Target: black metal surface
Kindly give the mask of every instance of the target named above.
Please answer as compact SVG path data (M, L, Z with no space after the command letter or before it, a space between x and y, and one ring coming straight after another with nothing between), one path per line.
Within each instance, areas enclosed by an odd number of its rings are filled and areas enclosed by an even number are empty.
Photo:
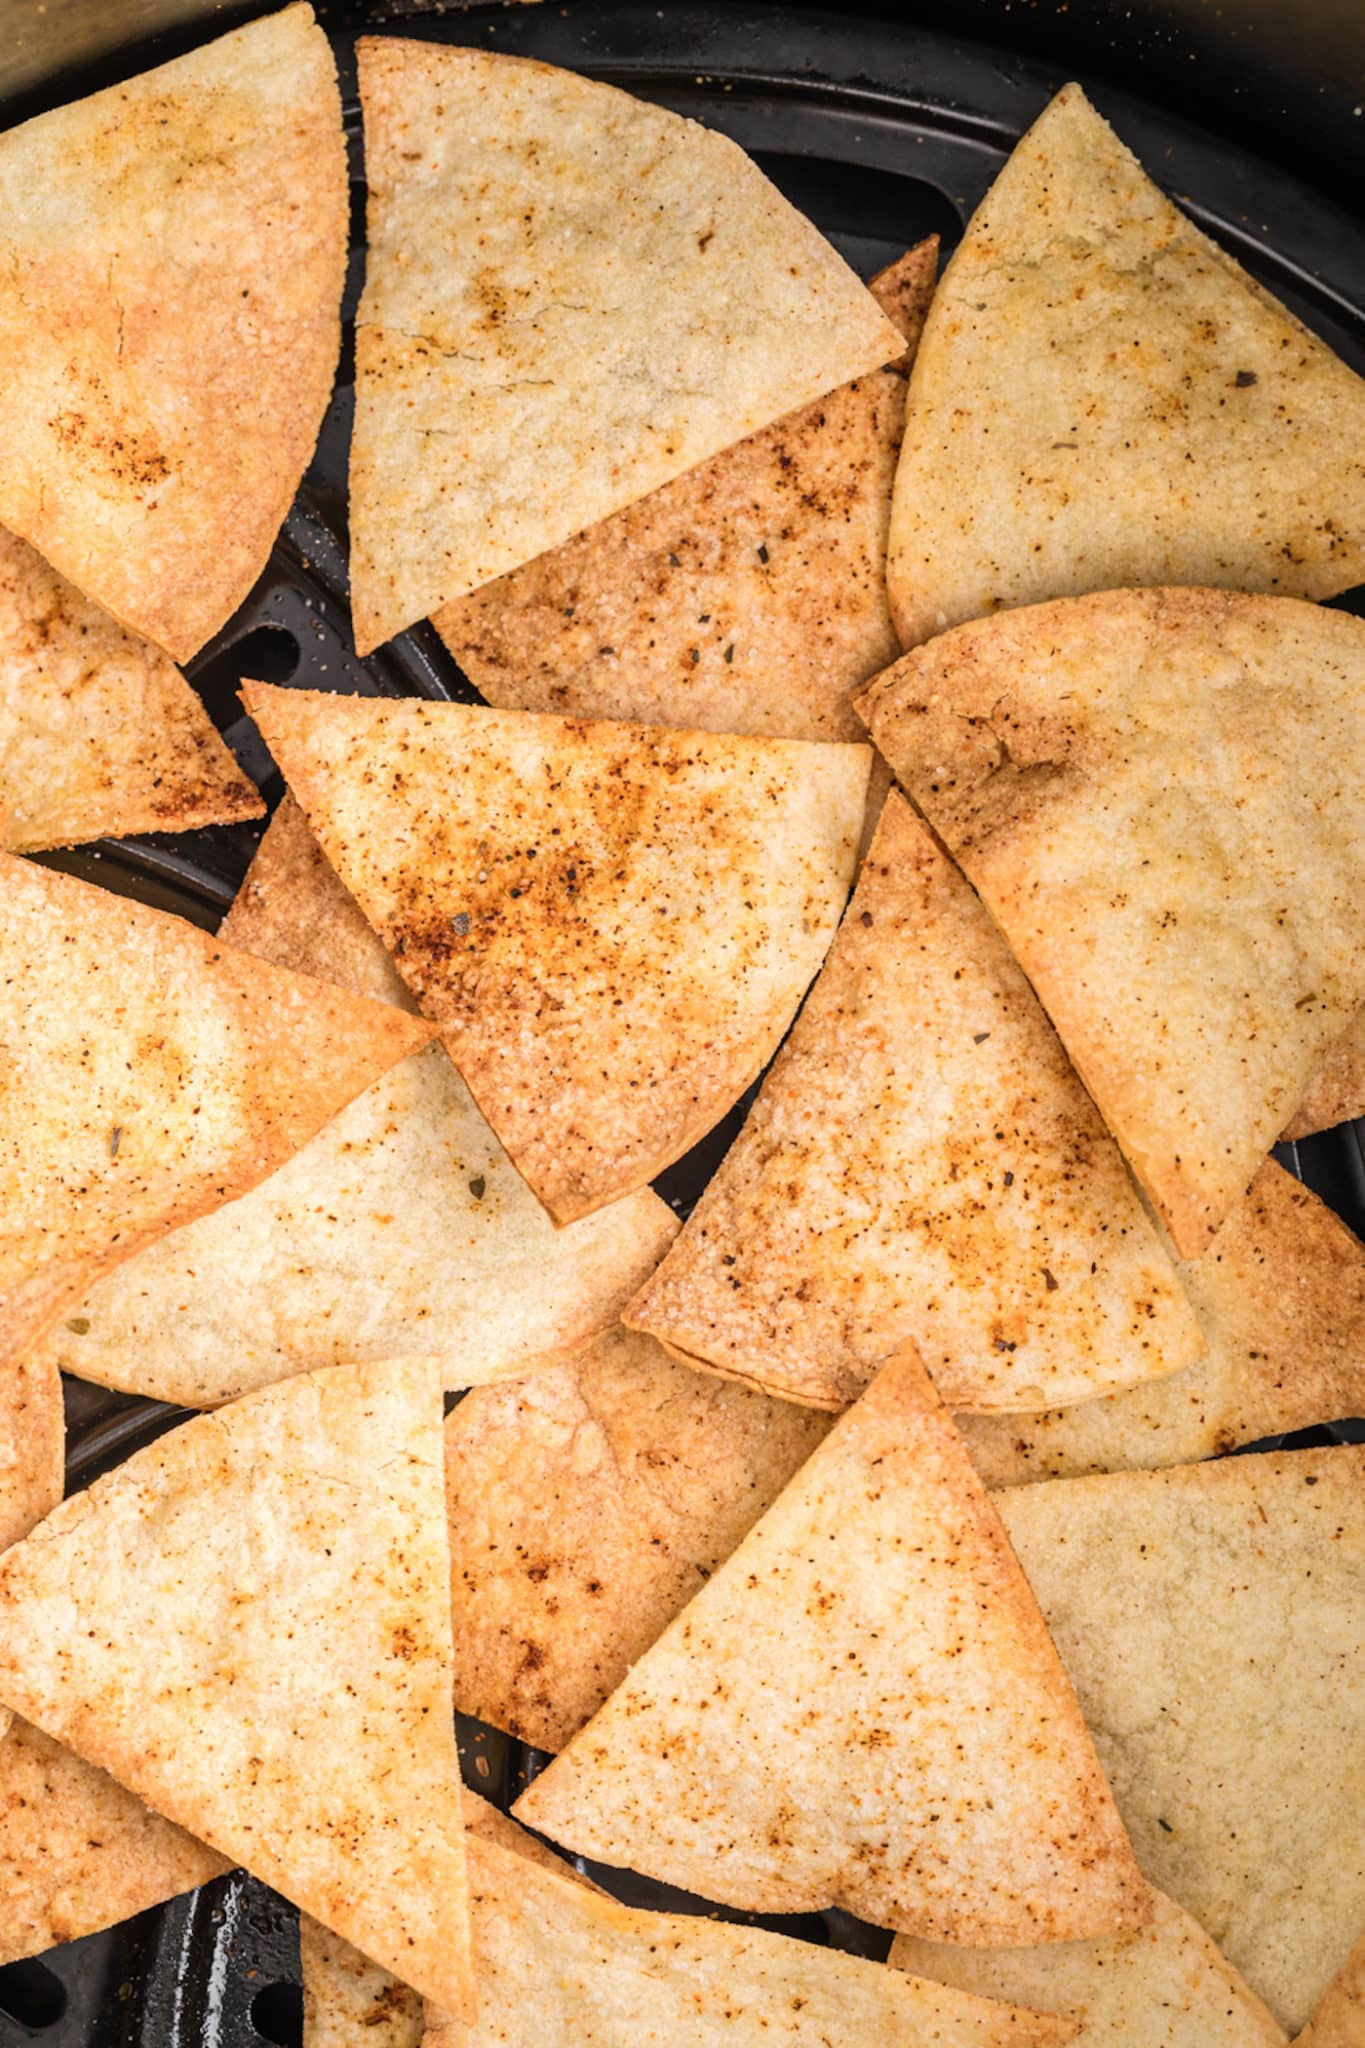
M357 22L542 57L617 83L722 129L744 145L866 276L930 230L950 248L1017 137L1074 66L1045 67L911 27L760 7L484 7L443 16L419 0L341 0L319 10L336 24L360 222L360 158L351 33ZM297 1934L291 1909L240 1873L134 1922L0 1972L0 2048L36 2041L54 2048L244 2048L300 2041ZM475 695L429 629L416 629L361 663L352 650L346 606L345 463L352 395L349 331L340 382L311 470L266 572L242 610L189 670L232 748L273 802L280 780L235 695L242 676L371 694L473 699ZM1255 274L1359 369L1365 370L1365 228L1306 186L1152 108L1101 89L1094 97L1158 179ZM184 836L115 842L48 857L53 864L213 925L233 896L260 833L246 826ZM80 1487L181 1418L177 1409L69 1384L70 1486ZM1358 1126L1283 1149L1281 1157L1359 1230L1365 1230L1365 1155ZM467 1780L505 1807L545 1759L491 1729L460 1722L461 1752ZM680 1210L690 1206L742 1120L743 1104L659 1185ZM760 1923L883 1957L890 1937L836 1914ZM63 98L133 71L196 38L181 32L64 80ZM717 1911L650 1882L595 1869L594 1876L632 1902ZM1365 1433L1365 1426L1347 1424L1292 1440ZM348 320L360 286L359 254L348 285Z

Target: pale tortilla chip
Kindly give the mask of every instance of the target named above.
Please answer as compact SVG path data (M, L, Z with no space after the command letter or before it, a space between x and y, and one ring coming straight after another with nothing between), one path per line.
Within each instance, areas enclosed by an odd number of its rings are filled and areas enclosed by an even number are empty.
M64 1400L58 1367L49 1359L29 1353L13 1358L4 1368L0 1397L0 1551L21 1538L61 1500L64 1490L65 1440Z
M952 1948L898 1935L889 1959L892 1965L965 1991L1076 2017L1081 2023L1075 2048L1285 2048L1287 2036L1194 1920L1173 1901L1153 1891L1154 1918L1147 1927L1093 1941L1027 1949L991 1950Z
M326 1364L404 1357L427 1361L436 1384L452 1389L530 1371L563 1359L613 1326L621 1308L662 1257L679 1226L666 1204L647 1187L559 1232L511 1165L441 1046L432 1046L382 1076L259 1187L171 1234L107 1276L41 1340L37 1356L95 1383L192 1407L212 1406L291 1373ZM221 933L264 958L409 1007L412 1001L380 943L324 859L295 805L277 812Z
M1194 1462L1274 1434L1361 1414L1365 1409L1365 1247L1333 1212L1275 1162L1266 1162L1243 1203L1229 1217L1202 1258L1178 1268L1209 1347L1204 1357L1178 1374L1098 1400L1023 1418L959 1415L958 1424L977 1470L990 1487L1056 1477Z
M0 1363L22 1357L47 1326L98 1277L158 1237L263 1180L368 1084L431 1037L421 1021L239 953L181 920L8 855L0 854L0 1157Z
M1297 1140L1365 1115L1365 1009L1360 1009L1322 1058L1294 1115L1282 1134L1286 1140Z
M1308 2026L1296 2039L1294 2048L1365 2048L1365 1940L1362 1940L1323 1996Z
M450 1708L451 1652L440 1398L423 1372L391 1365L298 1376L166 1435L69 1500L0 1561L0 1698L202 1840L248 1869L427 1995L463 2011L470 1986L458 1766Z
M456 1707L538 1747L557 1750L585 1723L769 1506L825 1434L826 1418L677 1364L648 1338L619 1329L567 1363L512 1386L477 1389L446 1419L446 1472L451 1546Z
M29 121L0 138L0 421L7 458L0 473L0 519L106 611L183 662L241 605L262 568L313 451L337 365L350 198L340 104L331 49L307 4L247 25L142 76Z
M1167 1471L1064 1480L993 1496L1073 1681L1144 1872L1188 1909L1289 2031L1301 2028L1365 1922L1365 1688L1365 1446L1340 1448L1248 1456Z
M1016 963L976 897L902 798L891 796L828 962L741 1133L670 1253L625 1316L685 1357L794 1399L836 1409L856 1398L882 1361L909 1342L920 1351L944 1400L964 1409L1030 1409L1069 1401L1178 1370L1203 1350L1197 1324L1121 1159Z
M1322 599L1365 578L1365 383L1157 191L1076 85L1067 85L1027 134L975 215L939 286L914 368L892 518L888 573L892 610L905 646L997 608L1130 585L1199 584Z
M1059 2019L1015 2010L932 1985L870 1961L763 1930L687 1916L633 1910L571 1882L569 1871L552 1872L515 1851L470 1835L469 1866L479 2012L469 2026L430 2010L423 2048L532 2048L590 2040L600 2048L765 2048L780 2042L795 2048L888 2048L891 2043L934 2042L942 2048L1042 2047L1070 2039L1074 2030Z
M123 628L66 582L26 544L0 529L0 782L9 806L9 820L0 842L19 852L65 845L106 835L182 830L258 817L265 811L257 792L218 736L200 700L162 652Z
M363 654L412 623L628 505L777 418L897 356L903 340L839 256L729 139L611 87L546 65L486 51L366 37L357 45L369 195L367 278L357 324L356 422L351 461L352 592L357 651Z
M1365 998L1365 621L1291 600L1209 591L1123 591L1062 601L959 628L896 663L858 701L881 751L967 871L1030 978L1098 1106L1185 1258L1197 1258L1245 1191L1326 1053Z
M27 1957L110 1926L226 1873L231 1863L146 1806L119 1783L18 1718L0 1745L0 1964Z
M770 1059L831 939L851 877L871 758L869 748L711 735L470 707L330 695L246 684L243 694L331 863L391 952L514 1164L558 1222L569 1222L644 1185L714 1126Z
M452 655L488 702L500 706L739 733L817 740L862 739L849 695L900 652L885 597L885 561L891 490L904 416L905 380L892 369L872 373L774 424L532 562L438 611L433 622ZM897 327L916 336L934 286L937 240L909 252L894 282L910 316Z
M918 1361L910 1353L886 1366L746 1538L588 1724L518 1801L518 1818L583 1852L752 1911L788 1913L839 1905L880 1925L973 1943L1077 1938L1146 1919L1145 1889L1048 1634L986 1496Z

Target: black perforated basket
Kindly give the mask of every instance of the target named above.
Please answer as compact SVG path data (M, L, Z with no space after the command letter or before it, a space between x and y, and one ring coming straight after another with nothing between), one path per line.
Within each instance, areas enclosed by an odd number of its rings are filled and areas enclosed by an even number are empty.
M935 230L948 253L1021 132L1070 73L946 36L827 11L588 4L441 11L422 0L390 5L340 2L331 9L351 144L356 236L340 379L313 464L266 571L240 613L188 669L230 745L273 804L283 785L235 694L242 676L357 693L476 699L429 627L418 627L363 663L352 652L346 601L345 469L352 400L350 322L360 287L363 172L352 50L357 27L403 32L539 57L610 81L720 129L739 141L865 277ZM244 2048L301 2040L297 1928L292 1908L240 1872L126 1925L0 1971L0 2048L33 2041L60 2048ZM1155 176L1205 228L1355 367L1365 372L1365 228L1315 189L1183 121L1094 84L1079 67L1097 102ZM228 905L258 841L255 827L114 842L49 857L51 864L213 926ZM77 1489L179 1419L180 1410L69 1384L69 1486ZM1283 1162L1365 1233L1365 1151L1359 1124L1280 1150ZM24 114L139 71L260 7L120 49L23 97ZM545 1759L494 1731L461 1722L461 1752L468 1781L506 1806ZM743 1106L660 1183L679 1210L690 1207L739 1126ZM881 1957L891 1937L834 1913L763 1923ZM632 1902L717 1910L647 1881L595 1869L600 1881ZM1343 1423L1288 1440L1365 1439L1365 1425Z

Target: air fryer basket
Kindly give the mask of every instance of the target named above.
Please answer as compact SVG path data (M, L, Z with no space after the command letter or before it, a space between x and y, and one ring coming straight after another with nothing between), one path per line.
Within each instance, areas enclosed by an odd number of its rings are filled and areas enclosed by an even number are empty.
M623 86L731 134L866 277L930 231L941 234L946 255L1022 131L1069 74L936 34L820 12L739 11L722 3L662 11L633 4L472 8L447 16L428 0L359 0L336 35L352 160L354 241L340 379L314 461L266 570L241 612L188 669L221 731L273 805L283 785L235 694L242 676L357 693L478 701L429 626L415 628L362 664L352 652L346 603L345 469L352 398L351 325L363 266L363 168L354 69L354 23L539 57ZM50 2048L241 2048L301 2041L298 1944L294 1909L239 1872L125 1925L0 1971L0 2048L37 2041ZM1365 227L1307 185L1155 109L1098 88L1093 96L1157 178L1205 228L1356 368L1365 371ZM256 846L256 827L118 841L47 857L50 863L213 926L229 903ZM181 1410L68 1384L69 1487L77 1489L179 1419ZM1280 1150L1281 1160L1365 1234L1365 1126L1353 1125ZM467 1780L505 1807L546 1759L522 1744L462 1718L460 1748ZM49 104L134 72L215 31L217 22L126 48L45 92ZM659 1184L682 1213L694 1202L741 1122L744 1104ZM833 1913L764 1923L880 1958L891 1937ZM595 1877L631 1902L717 1911L659 1885L593 1867ZM1365 1423L1342 1423L1285 1439L1296 1444L1365 1437ZM1365 612L1364 592L1341 601Z

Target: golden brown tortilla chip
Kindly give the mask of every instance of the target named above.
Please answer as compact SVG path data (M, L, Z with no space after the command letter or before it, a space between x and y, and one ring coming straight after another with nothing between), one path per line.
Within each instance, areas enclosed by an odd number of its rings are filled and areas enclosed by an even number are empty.
M937 281L940 237L932 234L886 266L869 281L868 289L905 339L907 348L892 366L906 374L912 365Z
M777 418L897 356L902 339L839 256L729 139L611 87L546 65L480 50L366 37L357 45L369 195L367 278L357 324L356 424L351 461L352 588L357 650L363 654L412 623L644 496Z
M1365 1918L1365 1688L1365 1446L1263 1454L1158 1472L1124 1473L1013 1489L993 1496L1075 1687L1144 1872L1190 1910L1283 2026L1298 2030L1347 1956Z
M514 1851L470 1835L469 1860L479 2010L468 2026L429 2009L425 2048L527 2048L591 2040L599 2048L816 2048L889 2048L892 2043L934 2042L942 2048L1050 2047L1072 2037L1066 2022L969 1997L857 1957L765 1931L689 1916L635 1911L571 1882L572 1872L547 1870Z
M0 1561L0 1698L202 1840L246 1867L426 1994L464 2010L470 1983L458 1768L450 1706L451 1650L440 1399L424 1372L387 1364L298 1376L166 1435L69 1500Z
M192 688L156 647L124 629L65 581L25 543L0 530L0 780L9 808L8 826L0 841L17 852L65 845L106 835L189 829L261 816L265 809L254 786L237 766Z
M920 1351L944 1400L967 1410L1039 1408L1175 1371L1203 1349L1198 1327L1120 1157L1017 965L976 897L902 798L892 795L824 969L742 1132L668 1256L625 1315L683 1356L793 1399L835 1409L856 1398L882 1361L909 1342Z
M1097 1105L1185 1258L1198 1257L1238 1201L1300 1101L1318 1064L1365 998L1365 621L1292 600L1193 590L1119 592L1061 601L959 628L896 663L858 701L879 747L970 876L1031 980Z
M368 1084L431 1036L421 1021L239 953L183 921L11 856L0 853L0 1124L0 1255L1 1361L23 1357L45 1328L99 1276L155 1239L263 1180Z
M1154 1918L1148 1926L1088 1942L1005 1950L952 1948L898 1935L889 1959L892 1965L965 1991L1072 2016L1081 2022L1075 2048L1285 2048L1287 2036L1194 1920L1173 1901L1153 1891Z
M144 1804L115 1780L17 1718L0 1745L0 1964L24 1958L115 1924L225 1873L232 1865Z
M345 145L332 51L309 6L300 4L236 30L151 72L27 122L0 138L0 427L7 455L0 476L0 519L106 611L183 662L235 611L257 579L313 451L337 360L349 214Z
M849 694L899 653L885 593L886 535L906 397L903 377L889 369L870 373L756 434L562 545L437 612L433 621L453 656L490 704L737 733L819 740L861 739ZM938 244L934 240L909 253L897 273L898 329L916 335L933 289Z
M1024 138L973 218L937 292L914 368L892 518L888 576L893 614L905 646L979 614L1059 596L1133 585L1194 584L1322 598L1353 586L1365 573L1365 384L1158 191L1076 85L1067 85Z
M310 1916L301 1913L299 1927L303 1996L303 2048L420 2048L424 2030L423 2002L418 1994Z
M508 1160L442 1048L434 1045L383 1075L259 1187L162 1239L104 1278L40 1343L37 1356L96 1383L189 1406L212 1406L290 1373L325 1364L403 1357L426 1359L437 1383L452 1389L553 1364L612 1327L623 1305L663 1255L679 1226L668 1207L647 1187L558 1232ZM272 822L221 933L266 959L410 1007L412 1001L382 946L326 862L295 805L288 801Z
M1344 1968L1332 1982L1315 2011L1309 2024L1296 2039L1293 2048L1365 2048L1365 1939L1353 1951Z
M750 1533L588 1724L518 1801L518 1818L580 1851L752 1911L795 1912L839 1905L881 1925L975 1943L1076 1938L1145 1920L1145 1889L1048 1635L987 1498L918 1360L909 1353L885 1367Z
M559 1749L584 1724L766 1509L823 1437L826 1418L675 1363L649 1338L618 1329L570 1361L516 1384L475 1390L446 1419L446 1472L451 1544L456 1707L543 1749Z
M330 861L392 953L513 1162L557 1221L568 1222L640 1188L711 1128L767 1063L828 947L851 876L871 757L869 748L691 733L442 704L336 696L248 684L242 692Z
M974 1463L989 1487L1139 1467L1158 1467L1194 1462L1270 1435L1356 1415L1365 1407L1365 1246L1317 1197L1273 1162L1268 1162L1203 1256L1178 1268L1209 1348L1204 1357L1178 1374L1090 1402L1025 1417L959 1416L958 1423Z
M1295 1113L1282 1134L1286 1140L1296 1140L1365 1115L1365 1009L1358 1010L1339 1038L1331 1045L1318 1064Z
M0 1397L0 1551L23 1536L61 1500L64 1491L65 1425L63 1395L58 1367L49 1359L31 1354L18 1356L4 1366Z

